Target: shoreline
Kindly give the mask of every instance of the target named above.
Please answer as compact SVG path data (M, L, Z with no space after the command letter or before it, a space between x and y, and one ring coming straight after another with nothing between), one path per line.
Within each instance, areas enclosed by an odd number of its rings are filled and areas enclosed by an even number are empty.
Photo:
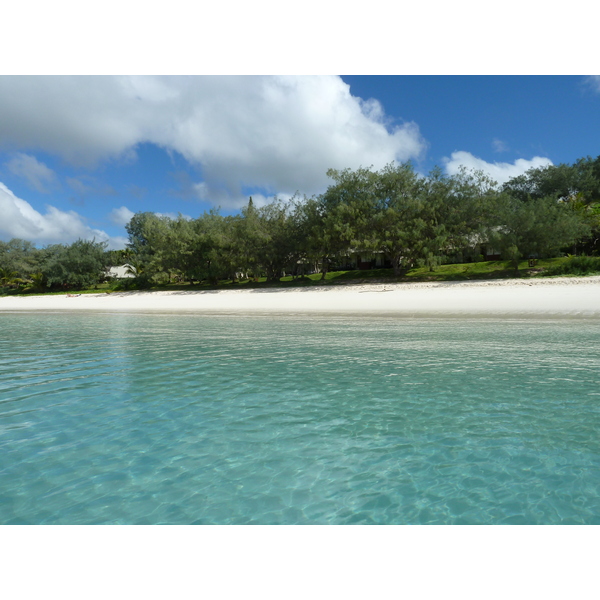
M137 291L90 294L70 297L66 295L14 296L0 297L0 313L15 312L76 312L85 311L119 313L142 312L215 314L379 315L444 317L449 316L475 317L498 316L545 317L583 317L600 318L600 276L545 279L510 279L475 281L353 284L338 286L318 286L297 289L289 288L165 291Z

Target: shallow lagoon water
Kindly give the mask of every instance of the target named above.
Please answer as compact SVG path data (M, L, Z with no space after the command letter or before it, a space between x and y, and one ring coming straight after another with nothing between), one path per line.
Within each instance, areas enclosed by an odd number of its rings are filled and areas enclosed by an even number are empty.
M551 320L443 319L422 320L390 317L206 316L187 314L46 314L0 314L0 523L65 524L560 524L600 524L600 321L592 319Z

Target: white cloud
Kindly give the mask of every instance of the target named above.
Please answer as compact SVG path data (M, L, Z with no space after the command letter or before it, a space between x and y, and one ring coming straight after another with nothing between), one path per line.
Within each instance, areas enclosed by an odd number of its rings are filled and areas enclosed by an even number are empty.
M118 226L122 226L123 227L128 224L131 219L135 214L125 206L120 206L122 207L113 209L109 215L109 218L112 223Z
M42 193L46 193L59 186L57 177L53 170L47 167L44 163L40 162L33 156L22 153L18 153L11 159L5 165L11 173L25 179L32 188Z
M123 237L111 237L103 231L89 227L84 221L82 217L73 211L65 212L48 205L46 214L43 215L34 209L28 202L17 197L0 181L0 213L3 217L0 221L0 238L6 239L17 238L25 239L41 245L56 243L71 243L78 239L96 239L96 241L107 241L110 248L123 248L127 240Z
M586 77L585 81L588 85L590 87L596 92L600 93L600 75L593 75Z
M390 124L380 103L372 99L364 100L351 95L349 86L336 76L268 77L264 76L214 77L0 77L0 138L5 146L38 149L57 155L75 165L93 165L102 160L131 157L138 143L149 142L179 153L202 170L205 196L217 204L230 207L238 206L247 200L242 193L243 186L258 186L270 192L292 194L298 190L310 195L323 189L328 183L325 173L328 168L382 167L393 160L402 161L419 157L427 146L415 122Z
M495 138L492 143L493 148L495 152L505 152L509 150L509 148L507 144L503 141L497 138Z
M517 159L514 163L498 162L490 163L471 154L464 151L452 152L450 159L444 159L445 169L448 175L454 175L458 173L461 166L463 166L470 170L480 170L487 174L498 183L502 184L512 178L522 174L531 168L536 168L549 166L553 164L548 158L535 156L531 160L521 159Z

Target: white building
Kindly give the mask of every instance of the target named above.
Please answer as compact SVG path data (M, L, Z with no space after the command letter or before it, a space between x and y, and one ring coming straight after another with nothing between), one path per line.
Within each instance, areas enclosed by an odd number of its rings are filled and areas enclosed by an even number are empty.
M107 278L123 279L128 278L135 278L135 268L128 264L125 264L120 266L112 266L107 269L106 274Z

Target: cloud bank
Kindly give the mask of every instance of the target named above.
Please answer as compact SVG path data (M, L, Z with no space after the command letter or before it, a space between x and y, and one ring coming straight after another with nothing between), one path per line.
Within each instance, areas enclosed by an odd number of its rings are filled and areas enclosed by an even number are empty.
M327 169L366 166L382 167L393 160L402 161L421 156L427 146L415 122L391 124L378 100L364 100L351 95L349 86L336 76L269 77L265 76L135 77L12 77L0 77L0 139L5 149L43 150L77 166L91 166L110 159L133 160L136 144L148 142L179 153L202 171L204 197L224 206L237 206L244 200L243 187L259 187L267 193L293 194L297 190L311 194L323 189L328 183L325 173Z
M531 168L536 168L549 166L553 164L548 158L536 156L530 160L522 159L515 160L514 163L498 162L491 163L479 158L468 152L462 151L458 151L452 153L450 158L444 159L445 169L448 175L454 175L458 173L461 166L463 166L470 170L480 170L488 175L498 183L502 184L506 182L510 179L524 173Z
M108 248L123 248L127 240L123 237L111 237L103 231L89 227L79 215L73 211L65 212L48 205L46 214L42 214L34 209L28 202L17 197L4 184L0 182L0 213L2 217L0 221L0 237L5 239L18 238L33 241L38 244L71 243L79 238L100 241L108 241Z

